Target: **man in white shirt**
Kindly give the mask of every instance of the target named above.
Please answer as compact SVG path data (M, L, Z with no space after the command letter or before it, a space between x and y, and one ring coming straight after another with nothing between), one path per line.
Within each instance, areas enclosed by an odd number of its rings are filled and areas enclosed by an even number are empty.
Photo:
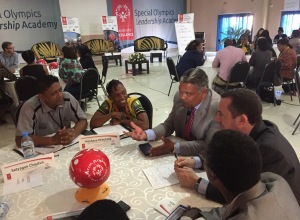
M0 60L1 64L7 68L11 73L14 73L18 67L19 66L18 55L14 50L14 46L12 42L8 42L6 41L2 43L2 47L3 51L0 55Z

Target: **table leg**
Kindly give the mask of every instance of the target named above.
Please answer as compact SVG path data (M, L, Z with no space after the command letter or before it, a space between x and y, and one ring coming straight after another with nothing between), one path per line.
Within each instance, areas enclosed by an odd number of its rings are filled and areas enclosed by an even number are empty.
M147 59L147 74L149 74L149 61Z
M115 58L115 62L117 66L118 64L118 58Z
M132 75L135 76L136 72L136 67L134 63L132 63Z
M153 63L153 54L150 54L150 62Z
M162 62L162 54L160 54L159 57L159 62Z
M127 75L128 73L128 61L126 59L125 64L125 71Z
M138 66L139 71L142 72L142 63L139 63Z
M120 63L120 66L122 66L122 60L121 55L119 59Z

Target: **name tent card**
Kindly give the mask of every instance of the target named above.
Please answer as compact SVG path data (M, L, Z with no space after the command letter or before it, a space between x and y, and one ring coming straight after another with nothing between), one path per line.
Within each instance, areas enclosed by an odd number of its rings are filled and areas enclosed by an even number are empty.
M54 154L52 153L50 154L37 156L37 157L27 159L7 164L5 164L1 166L2 173L3 175L4 183L6 183L10 181L15 180L22 178L27 175L27 173L43 172L47 171L51 168L55 168L55 163Z
M120 147L120 139L119 134L115 133L109 133L111 134L106 134L98 135L100 134L95 135L91 135L82 137L79 139L79 144L80 150L86 149L89 148L93 148L110 147Z

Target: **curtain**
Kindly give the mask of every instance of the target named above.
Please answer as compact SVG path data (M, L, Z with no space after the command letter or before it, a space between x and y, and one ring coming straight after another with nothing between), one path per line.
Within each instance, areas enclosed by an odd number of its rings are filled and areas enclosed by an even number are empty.
M298 29L300 26L300 11L282 11L281 15L281 19L280 26L283 27L284 33L288 35L286 36L290 36L291 35L293 30L296 29Z
M252 33L253 15L254 14L246 13L241 13L237 14L226 14L218 15L217 35L216 44L216 50L220 50L224 47L222 42L225 38L229 38L234 39L239 38L242 33L247 29L249 29ZM232 32L234 33L228 33L229 28L234 31Z

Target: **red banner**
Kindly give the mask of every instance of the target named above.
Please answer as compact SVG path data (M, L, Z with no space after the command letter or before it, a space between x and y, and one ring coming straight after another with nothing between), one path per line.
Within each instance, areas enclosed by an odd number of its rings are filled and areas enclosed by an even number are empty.
M120 40L134 40L134 32L133 13L132 0L112 0L112 14L117 17L117 18L119 37Z

